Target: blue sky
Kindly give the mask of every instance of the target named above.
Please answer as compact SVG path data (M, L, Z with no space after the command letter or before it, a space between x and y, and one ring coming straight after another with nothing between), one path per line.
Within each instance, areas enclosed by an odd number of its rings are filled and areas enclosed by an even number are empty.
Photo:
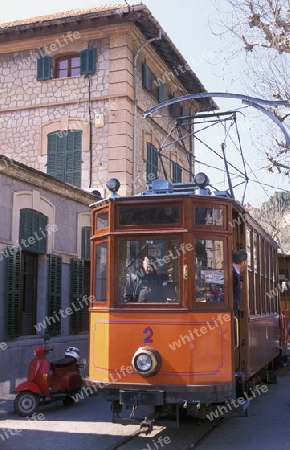
M237 68L241 66L239 58L227 63L223 60L223 51L225 47L232 45L231 36L224 40L212 34L209 24L216 23L215 0L205 0L201 1L193 0L143 0L159 23L192 68L208 92L225 92L246 94L241 83L241 78ZM16 0L11 0L1 7L1 22L9 21L61 11L91 7L114 3L112 0L51 0L47 2L35 2L35 0L27 0L23 2ZM272 175L260 168L267 165L266 159L255 151L255 129L258 125L257 115L248 110L237 116L241 141L247 162L255 172L252 179L256 176L276 188L289 189L289 182L281 176ZM263 189L256 183L249 183L245 200L256 207L277 189L267 187ZM219 182L218 188L223 189L222 183L227 181L224 176L220 177L220 173L209 170L200 163L195 169L209 173L212 183ZM241 107L241 101L216 99L221 111ZM197 159L207 161L213 159L203 146L197 145ZM213 130L211 135L216 134L212 141L214 146L219 147L218 139L222 138L221 131ZM238 155L232 155L234 164L238 167L242 163ZM219 0L218 3L221 8L226 5L225 0ZM242 194L242 190L237 190L237 200ZM135 1L128 0L128 4ZM124 3L120 0L115 3Z

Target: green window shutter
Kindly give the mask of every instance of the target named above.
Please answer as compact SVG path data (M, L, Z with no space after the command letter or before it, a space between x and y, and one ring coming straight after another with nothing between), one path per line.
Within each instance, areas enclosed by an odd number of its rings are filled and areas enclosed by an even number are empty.
M157 178L158 168L158 154L156 149L151 143L147 143L147 155L146 168L147 182L150 183L156 178Z
M181 106L181 116L183 117L187 117L189 114L188 107L186 106ZM188 123L190 123L188 118L184 119L181 120L181 125L185 126L190 124Z
M81 176L82 154L82 131L78 130L70 130L68 131L59 131L48 134L47 169L48 174L62 181L81 187Z
M165 98L165 83L164 83L160 81L159 80L158 93L158 101L161 102L159 103L164 102Z
M142 84L145 89L149 91L151 91L151 87L152 83L151 78L151 71L148 65L147 65L145 61L142 65Z
M90 261L90 237L91 231L90 227L87 226L82 228L82 232L81 251L81 258L86 261Z
M31 252L38 253L46 253L47 239L46 230L45 228L48 222L48 218L40 212L30 209L20 209L19 241L21 248Z
M64 181L65 169L64 159L65 159L66 134L66 133L60 131L48 134L47 169L47 173L52 176L60 180Z
M71 308L73 312L70 316L70 333L74 334L78 333L82 331L82 321L83 309L84 305L82 302L83 295L84 277L84 261L80 259L72 258L70 266L71 280L70 286L71 302Z
M48 287L48 315L47 320L48 326L48 330L51 335L57 335L61 334L61 322L59 312L61 308L61 289L62 285L61 281L62 275L62 258L59 256L53 254L49 254L49 264Z
M172 165L172 180L174 183L178 183L182 181L182 169L180 165L175 162L173 162Z
M66 165L65 170L65 182L72 184L76 186L81 187L81 174L82 152L82 131L76 130L68 131L67 138L66 152L65 155L66 159L65 161Z
M92 47L91 47L80 52L80 56L81 66L80 71L81 75L92 74L96 72L96 63L97 55L96 48Z
M174 103L170 105L169 108L170 115L173 117L176 117L177 115L177 105L178 104ZM174 99L175 97L174 93L170 98L170 99Z
M40 81L46 80L51 78L51 57L49 56L42 56L44 57L39 57L37 61L37 80Z
M6 287L5 288L5 335L7 339L12 339L18 337L20 334L20 324L21 326L20 317L20 296L21 288L20 290L21 270L21 251L20 249L16 251L15 247L8 247L5 252L7 256Z

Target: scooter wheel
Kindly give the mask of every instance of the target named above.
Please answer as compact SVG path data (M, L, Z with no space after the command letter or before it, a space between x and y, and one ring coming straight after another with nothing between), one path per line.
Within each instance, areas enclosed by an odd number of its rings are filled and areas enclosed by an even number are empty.
M75 403L73 398L69 396L66 396L63 400L63 404L68 407L73 405Z
M39 405L39 395L36 394L29 391L25 391L18 393L14 401L14 407L16 412L21 416L25 417L29 417L33 415L37 410Z

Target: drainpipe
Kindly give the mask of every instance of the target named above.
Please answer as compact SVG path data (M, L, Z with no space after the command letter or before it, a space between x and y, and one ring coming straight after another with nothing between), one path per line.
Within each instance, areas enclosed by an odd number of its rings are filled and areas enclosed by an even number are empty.
M159 30L159 35L146 41L138 50L135 55L134 60L133 70L134 82L134 105L133 128L133 167L132 190L133 196L136 192L136 166L137 146L137 122L138 102L138 98L137 94L138 86L138 78L137 61L140 53L143 48L150 43L156 40L162 39L162 34Z

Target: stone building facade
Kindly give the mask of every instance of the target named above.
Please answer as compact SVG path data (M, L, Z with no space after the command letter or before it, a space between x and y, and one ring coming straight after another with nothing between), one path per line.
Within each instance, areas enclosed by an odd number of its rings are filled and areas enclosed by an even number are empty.
M87 359L87 339L88 327L87 312L89 305L89 296L88 283L90 258L89 251L90 212L88 205L97 200L95 196L79 188L59 181L48 175L5 157L0 155L0 320L0 356L1 360L0 381L0 393L13 391L15 384L26 375L28 364L33 355L33 347L43 345L42 335L48 332L52 337L51 345L54 349L54 359L63 357L65 349L72 344L81 350L82 359Z
M80 173L77 180L78 187L103 190L107 178L116 177L120 179L123 195L144 189L148 172L153 161L148 161L149 144L158 150L167 135L170 119L185 114L193 114L198 110L208 108L209 102L205 100L185 102L164 110L163 118L143 119L143 112L161 101L191 93L205 91L203 86L145 5L139 4L129 6L103 7L79 11L74 11L0 25L0 131L1 153L36 169L57 176L63 180L71 182L70 176L66 177L66 168L53 166L49 157L50 146L49 137L58 132L58 139L64 141L73 130L80 133L79 160L73 162ZM187 181L194 170L192 142L188 139L164 149L166 172L171 180L176 167L182 169L179 178ZM156 175L162 175L160 164L157 160ZM178 129L170 137L170 142L178 136Z
M207 110L214 105L210 99L190 100L165 109L161 115L144 119L143 112L163 101L191 93L205 92L204 87L145 5L139 3L134 5L113 5L34 18L0 25L0 156L0 178L0 280L0 350L1 360L0 391L11 392L15 384L24 376L35 345L40 345L44 327L38 325L44 322L53 337L56 358L61 356L68 345L77 345L86 359L87 329L84 316L75 314L70 317L56 317L58 311L69 307L89 291L88 273L89 257L83 248L89 237L90 215L89 206L96 198L89 192L98 191L103 196L107 195L105 184L110 177L118 178L121 184L120 194L130 195L144 190L146 183L158 176L164 176L163 166L169 179L173 181L189 181L194 173L194 146L190 139L173 141L190 130L189 121L181 119L168 137L169 129L178 117L193 115L196 111ZM58 296L49 292L53 270L61 270ZM34 282L33 295L29 297L29 276ZM13 284L16 278L23 288L20 295ZM165 141L171 144L162 149L162 166L159 149ZM72 286L76 278L79 282Z

